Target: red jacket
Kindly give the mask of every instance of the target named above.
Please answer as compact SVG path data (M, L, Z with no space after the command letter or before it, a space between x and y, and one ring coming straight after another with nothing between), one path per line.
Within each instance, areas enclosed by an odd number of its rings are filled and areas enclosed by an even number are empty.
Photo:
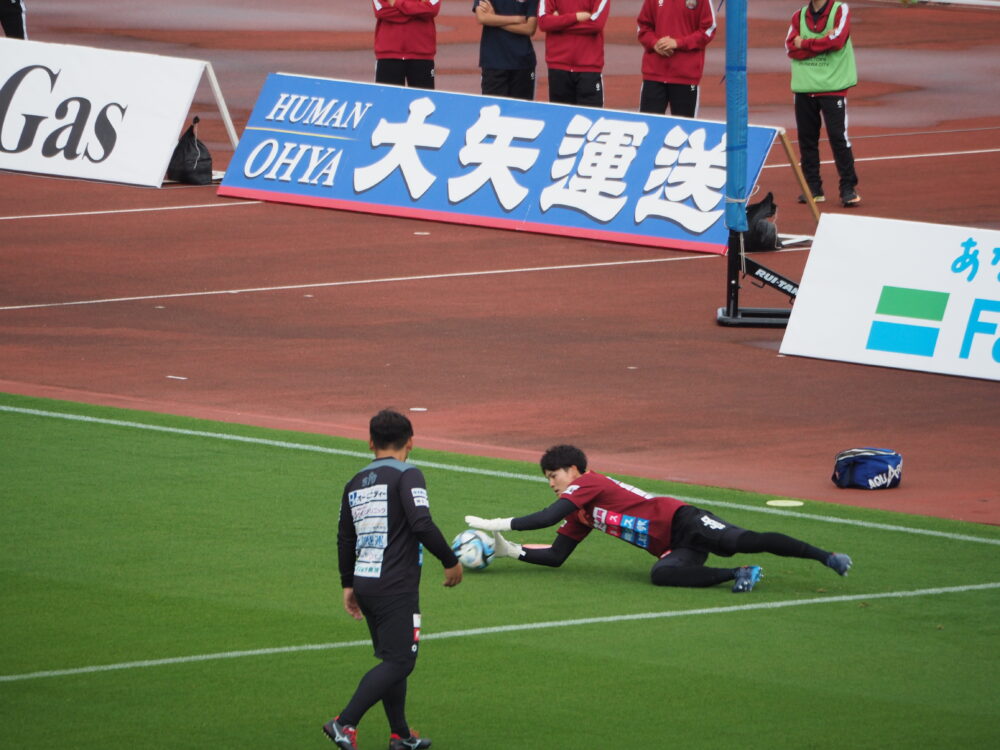
M546 35L545 39L546 61L548 67L573 72L602 72L604 64L604 29L610 10L611 0L540 0L538 10L538 26ZM591 20L582 22L575 19L578 11L591 13Z
M842 49L850 37L850 17L848 5L842 1L834 18L834 24L830 34L819 38L803 39L801 48L796 47L793 40L799 35L801 8L792 16L785 42L786 51L790 59L803 60L828 52ZM805 14L806 24L810 31L817 33L825 29L833 6L833 0L829 0L821 9L821 15L815 19L808 6ZM847 90L831 92L814 93L810 96L832 95L839 96L846 95Z
M372 0L376 20L374 50L377 59L433 59L436 53L436 36L435 19L440 9L440 0L395 0L395 5L391 6L387 0Z
M713 40L716 30L716 19L711 0L643 0L643 5L637 18L639 43L643 46L642 71L642 80L693 85L699 85L703 74L705 54L705 47ZM666 36L672 37L679 45L672 56L664 57L653 50L657 40Z

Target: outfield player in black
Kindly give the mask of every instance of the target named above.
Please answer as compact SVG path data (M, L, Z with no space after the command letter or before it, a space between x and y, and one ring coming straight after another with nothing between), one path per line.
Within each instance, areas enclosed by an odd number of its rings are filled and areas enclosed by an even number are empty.
M338 557L345 610L356 619L366 618L376 655L382 661L363 677L347 706L322 728L329 738L343 750L356 750L356 727L368 709L381 700L392 732L389 750L428 748L432 743L411 733L405 714L407 679L416 663L420 630L419 587L421 567L421 544L445 566L444 586L453 587L462 581L462 567L431 517L423 472L406 461L413 446L413 430L409 418L397 412L383 409L370 420L370 443L375 459L348 482L342 496L338 536Z
M25 9L23 0L0 0L0 20L5 36L10 38L27 39Z

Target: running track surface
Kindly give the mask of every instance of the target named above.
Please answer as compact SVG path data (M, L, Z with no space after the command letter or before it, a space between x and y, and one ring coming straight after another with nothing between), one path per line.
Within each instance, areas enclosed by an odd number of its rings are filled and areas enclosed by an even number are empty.
M782 331L717 327L714 310L725 303L725 259L703 255L219 198L214 189L173 186L153 190L0 172L0 391L363 438L370 413L384 406L412 410L419 446L533 461L552 443L573 441L585 449L598 470L1000 524L1000 393L995 382L777 356ZM999 229L1000 111L994 94L1000 69L1000 10L986 7L913 6L863 0L851 3L862 84L851 95L851 126L866 215ZM238 129L244 124L263 79L272 70L371 81L371 15L366 3L222 1L208 5L188 0L157 6L99 1L88 3L55 2L28 8L32 39L200 58L212 61ZM750 9L750 120L794 130L782 42L794 3L760 0ZM438 88L477 93L476 42L478 33L464 0L443 0L437 62ZM838 491L829 480L836 451L866 445L896 448L905 458L903 486L888 492ZM638 0L616 0L607 35L607 106L634 110L638 94L638 48L633 39ZM774 150L759 184L776 195L780 232L809 235L815 229L780 147ZM710 52L703 86L701 117L724 120L724 23ZM193 106L219 170L231 153L209 90L203 85ZM758 257L765 266L799 279L807 253L802 249ZM781 307L783 296L744 284L742 305ZM518 500L525 511L548 501L543 494ZM545 99L546 82L541 64L538 92Z

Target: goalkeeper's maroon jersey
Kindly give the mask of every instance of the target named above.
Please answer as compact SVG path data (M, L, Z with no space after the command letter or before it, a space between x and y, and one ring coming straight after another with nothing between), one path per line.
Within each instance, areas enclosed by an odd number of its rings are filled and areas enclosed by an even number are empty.
M576 479L559 497L570 500L580 510L570 515L558 532L579 542L594 528L646 550L658 558L671 548L672 520L677 510L687 504L674 498L652 495L637 488L589 470Z

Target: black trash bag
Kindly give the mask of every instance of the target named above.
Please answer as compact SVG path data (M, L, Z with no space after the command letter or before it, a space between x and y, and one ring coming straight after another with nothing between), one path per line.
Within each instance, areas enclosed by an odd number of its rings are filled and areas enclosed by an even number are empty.
M212 158L207 148L196 136L196 126L200 121L200 117L194 116L192 123L180 138L170 160L167 171L167 179L187 184L202 185L211 184L213 177Z
M747 214L748 230L746 234L746 248L747 252L773 251L781 248L782 244L778 236L774 218L778 209L773 199L773 195L770 191L762 200L747 207Z

